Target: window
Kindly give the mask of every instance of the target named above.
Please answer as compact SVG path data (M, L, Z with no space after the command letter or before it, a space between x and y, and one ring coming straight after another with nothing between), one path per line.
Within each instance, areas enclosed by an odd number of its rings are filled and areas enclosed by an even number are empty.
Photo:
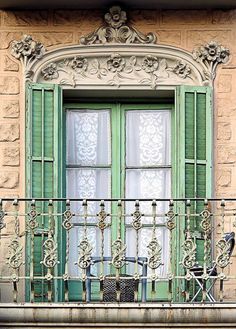
M169 106L118 104L68 105L66 118L62 111L60 87L51 85L39 85L35 84L28 87L27 144L27 192L29 197L36 197L52 198L65 196L65 171L67 175L67 193L68 197L89 198L93 197L104 198L108 197L123 198L148 198L155 194L156 199L170 197L176 198L191 197L210 197L211 187L211 92L209 88L203 87L178 87L176 93L176 105L174 109ZM183 239L184 223L177 223L179 235L175 237L175 252L174 263L178 264L181 258L181 235ZM39 233L35 238L35 261L39 264L42 257L42 237ZM196 233L199 261L201 257L202 241L197 220L193 228ZM59 224L56 237L59 245L63 239L63 233ZM129 223L126 222L126 238L132 246L132 235L129 236ZM116 234L116 228L107 237L107 250L112 235ZM58 272L63 273L63 257L62 253ZM96 236L94 224L91 223L91 235ZM93 124L93 132L88 138L89 129ZM63 147L66 138L70 147ZM132 247L128 246L128 253L132 254ZM167 238L163 232L163 244ZM155 144L158 135L161 141ZM67 130L63 128L67 119ZM159 189L159 183L164 187ZM42 271L39 267L35 271ZM76 233L77 238L81 234Z

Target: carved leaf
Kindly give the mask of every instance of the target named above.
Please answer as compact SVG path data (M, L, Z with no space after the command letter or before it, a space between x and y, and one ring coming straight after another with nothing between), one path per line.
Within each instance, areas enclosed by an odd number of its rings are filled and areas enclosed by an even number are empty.
M167 64L166 59L162 59L161 61L160 59L159 66L159 67L157 75L162 78L168 78L169 76L169 75L166 69L167 69Z

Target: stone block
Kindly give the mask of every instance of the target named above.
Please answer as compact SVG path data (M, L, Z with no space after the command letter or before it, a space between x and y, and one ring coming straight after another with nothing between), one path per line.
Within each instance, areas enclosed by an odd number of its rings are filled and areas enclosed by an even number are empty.
M181 31L165 30L158 30L156 31L158 42L163 43L170 45L177 45L177 46L181 45Z
M14 124L5 123L1 123L0 126L0 142L12 142L18 140L20 136L19 124L14 123Z
M19 173L17 172L1 171L0 174L0 188L13 189L18 187L19 185Z
M220 140L230 140L232 135L231 126L230 122L219 122L217 125L217 139Z
M188 30L187 33L187 47L192 50L193 48L198 47L207 43L208 43L213 40L218 42L226 47L230 48L232 36L231 30L198 30L194 29L196 30Z
M48 24L48 12L46 11L5 11L3 14L3 25L8 26L44 26Z
M3 66L3 70L6 71L19 71L19 65L16 61L12 60L9 56L6 55L4 58Z
M143 25L156 25L157 23L157 19L159 15L159 12L156 10L134 10L129 13L129 16L130 24L139 24L141 23Z
M15 40L20 40L22 38L23 34L22 32L7 32L3 31L5 32L0 32L0 49L7 49L12 41Z
M213 11L212 16L212 23L215 24L226 24L228 25L236 23L236 10L232 10L232 9L230 10L219 10Z
M232 176L231 169L224 169L219 172L218 171L217 180L217 184L221 187L227 187L231 185L231 178Z
M67 26L73 26L75 25L84 27L87 26L90 30L91 31L92 30L92 26L94 26L98 27L103 24L103 13L97 10L90 11L86 10L57 10L54 12L53 21L54 25Z
M0 94L5 95L9 94L10 95L14 95L19 94L20 90L20 85L19 80L17 77L7 76L0 76Z
M161 24L166 25L197 25L197 26L205 24L209 21L209 15L207 11L205 10L163 10L161 14Z
M236 161L236 150L235 148L231 146L219 145L218 147L217 158L217 162L221 164L234 164Z
M227 93L231 92L232 88L232 75L230 74L222 74L218 76L217 91L220 93Z
M2 162L3 166L19 166L20 160L20 151L19 146L8 146L3 149L3 160Z
M236 116L236 105L234 108L233 105L234 105L230 97L224 97L222 98L218 98L216 99L216 103L217 113L219 117L229 117Z
M73 43L73 33L67 32L50 32L38 33L32 32L31 34L33 38L39 42L43 43L44 46L47 47L64 44Z
M4 118L18 118L19 116L20 109L19 108L19 104L18 100L8 99L1 98L0 105L0 115Z

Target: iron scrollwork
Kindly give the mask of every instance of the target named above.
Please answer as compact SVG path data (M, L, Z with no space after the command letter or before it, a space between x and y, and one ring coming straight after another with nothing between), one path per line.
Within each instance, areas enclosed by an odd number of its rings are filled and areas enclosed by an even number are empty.
M6 258L8 259L7 264L13 269L19 269L20 267L23 263L23 247L21 246L17 237L13 238L9 246L8 245L9 251L9 256Z
M44 243L43 245L45 249L44 254L45 254L44 257L43 261L41 261L41 265L42 264L48 268L52 268L57 264L59 263L57 256L57 245L53 239L52 238L48 238Z
M80 242L79 247L80 252L79 253L78 262L74 263L77 264L81 269L85 269L89 267L92 263L92 259L91 257L92 253L92 249L93 249L87 238L85 238Z
M221 268L225 268L230 262L230 255L229 251L231 247L230 243L223 238L217 242L217 246L219 247L220 251L220 252L216 259L216 264Z
M147 247L148 249L148 266L152 269L156 269L162 265L163 265L162 261L161 260L161 253L162 249L159 243L158 242L156 237L154 237L150 242Z
M73 224L71 222L72 216L73 218L73 214L68 208L63 214L64 219L62 223L63 228L67 230L70 230L73 226Z
M111 262L114 267L118 269L123 267L125 263L125 256L126 246L121 239L118 239L114 241L112 245L112 249L113 253L112 262Z
M194 240L190 238L187 238L184 242L182 246L183 246L184 255L183 259L181 263L185 269L190 269L195 265L196 261L196 244Z

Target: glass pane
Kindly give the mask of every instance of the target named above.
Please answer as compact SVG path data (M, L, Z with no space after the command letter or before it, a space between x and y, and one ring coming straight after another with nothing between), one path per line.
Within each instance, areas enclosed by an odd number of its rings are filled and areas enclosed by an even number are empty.
M95 198L102 199L111 198L111 173L110 169L67 169L67 198L86 199L93 199ZM97 222L96 214L100 211L99 202L88 201L88 212L89 216L88 221L93 222ZM72 211L76 214L83 214L82 202L72 202L71 207ZM81 217L76 216L72 217L74 222L81 222ZM110 206L106 201L105 206L106 212L110 212Z
M171 131L170 126L171 123L169 110L161 110L143 111L127 111L126 116L126 166L139 166L162 165L170 165L170 140L171 136L170 131Z
M71 110L67 112L67 164L74 164L86 166L109 165L111 161L111 139L110 114L109 110L101 110L97 111L85 110Z
M156 170L148 169L145 170L141 169L126 170L126 198L139 199L147 198L150 199L159 199L170 198L171 192L171 169L154 169ZM140 202L140 211L147 216L142 217L143 223L152 223L152 207L150 202L142 201L144 202ZM164 222L165 214L168 210L168 202L161 201L157 202L157 214L158 212L157 222ZM126 212L131 215L134 211L134 202L126 202ZM133 218L129 217L127 219L127 223L131 222Z
M170 184L171 168L167 168L163 169L130 169L126 170L126 198L150 198L154 199L163 198L170 198Z

